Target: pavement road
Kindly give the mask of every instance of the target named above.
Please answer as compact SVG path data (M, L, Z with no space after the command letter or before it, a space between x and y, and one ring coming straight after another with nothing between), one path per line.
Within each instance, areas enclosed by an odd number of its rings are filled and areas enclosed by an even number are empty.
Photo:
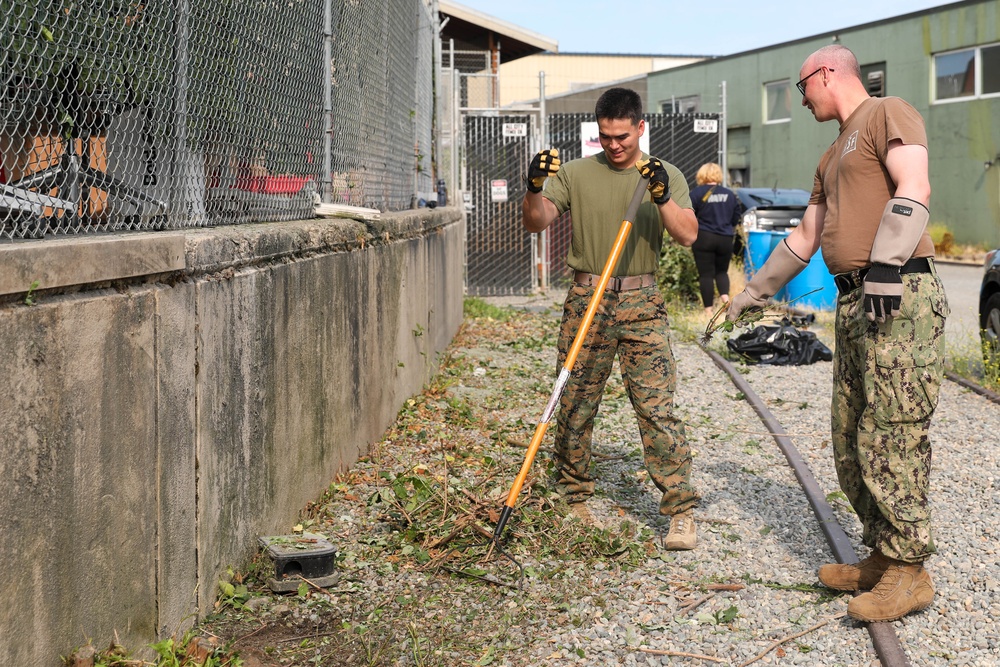
M938 261L937 266L939 275L944 285L951 310L951 314L946 323L946 344L949 350L979 352L979 342L978 301L983 271L982 265L953 263Z

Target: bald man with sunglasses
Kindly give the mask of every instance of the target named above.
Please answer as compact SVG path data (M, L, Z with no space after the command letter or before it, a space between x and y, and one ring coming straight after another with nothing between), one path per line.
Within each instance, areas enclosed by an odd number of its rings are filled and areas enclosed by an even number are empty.
M726 318L735 323L744 310L764 308L769 297L805 268L819 247L839 289L836 311L831 429L835 463L840 483L863 525L863 542L871 553L859 563L823 565L818 572L820 582L833 589L867 591L848 602L848 615L864 622L892 621L930 606L935 590L923 563L935 551L928 498L931 451L928 429L937 404L943 372L945 320L950 310L934 265L934 247L926 228L930 195L926 133L922 116L902 98L871 98L862 81L856 56L844 46L830 45L811 54L800 69L798 86L803 104L819 122L837 120L840 134L820 159L808 207L799 226L782 241L742 293L733 298Z

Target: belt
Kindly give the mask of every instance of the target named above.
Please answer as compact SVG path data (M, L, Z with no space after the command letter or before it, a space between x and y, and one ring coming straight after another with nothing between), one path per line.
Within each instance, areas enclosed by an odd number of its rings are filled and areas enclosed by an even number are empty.
M648 273L639 275L629 276L611 277L608 282L606 289L617 292L634 290L636 289L654 286L656 282L654 274ZM599 283L601 276L580 271L576 271L574 275L574 282L580 286L595 286Z
M870 267L866 267L861 269L834 275L834 281L840 293L845 293L861 287ZM923 257L921 258L912 258L905 263L900 269L900 274L925 273L929 273L931 269L929 258Z

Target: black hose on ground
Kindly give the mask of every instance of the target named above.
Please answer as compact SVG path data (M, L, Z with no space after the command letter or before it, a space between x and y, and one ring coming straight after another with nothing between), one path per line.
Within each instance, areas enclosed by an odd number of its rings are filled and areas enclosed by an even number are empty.
M735 385L757 413L787 459L813 510L829 545L837 561L843 563L853 563L859 560L848 537L834 516L833 511L812 473L780 423L768 409L749 384L730 362L713 350L704 349L717 366L728 374ZM912 667L903 649L891 623L868 623L868 630L877 654L883 667Z

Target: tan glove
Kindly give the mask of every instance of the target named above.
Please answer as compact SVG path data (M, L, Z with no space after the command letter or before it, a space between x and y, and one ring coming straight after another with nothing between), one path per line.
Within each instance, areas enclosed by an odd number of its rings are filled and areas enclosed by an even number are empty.
M533 158L529 164L526 180L526 185L528 190L533 193L538 193L542 191L544 182L549 176L553 176L558 172L561 163L558 149L553 148L540 151Z
M733 297L727 311L726 320L734 323L745 310L760 310L765 307L769 298L775 294L786 284L808 266L808 262L797 256L787 244L787 240L783 239L773 251L763 266L757 272L746 286L743 292Z
M902 279L899 272L901 266L909 260L920 241L929 218L929 209L914 200L894 196L886 205L875 238L870 256L872 264L863 281L863 304L866 317L871 321L885 322L888 318L899 316L903 290Z

